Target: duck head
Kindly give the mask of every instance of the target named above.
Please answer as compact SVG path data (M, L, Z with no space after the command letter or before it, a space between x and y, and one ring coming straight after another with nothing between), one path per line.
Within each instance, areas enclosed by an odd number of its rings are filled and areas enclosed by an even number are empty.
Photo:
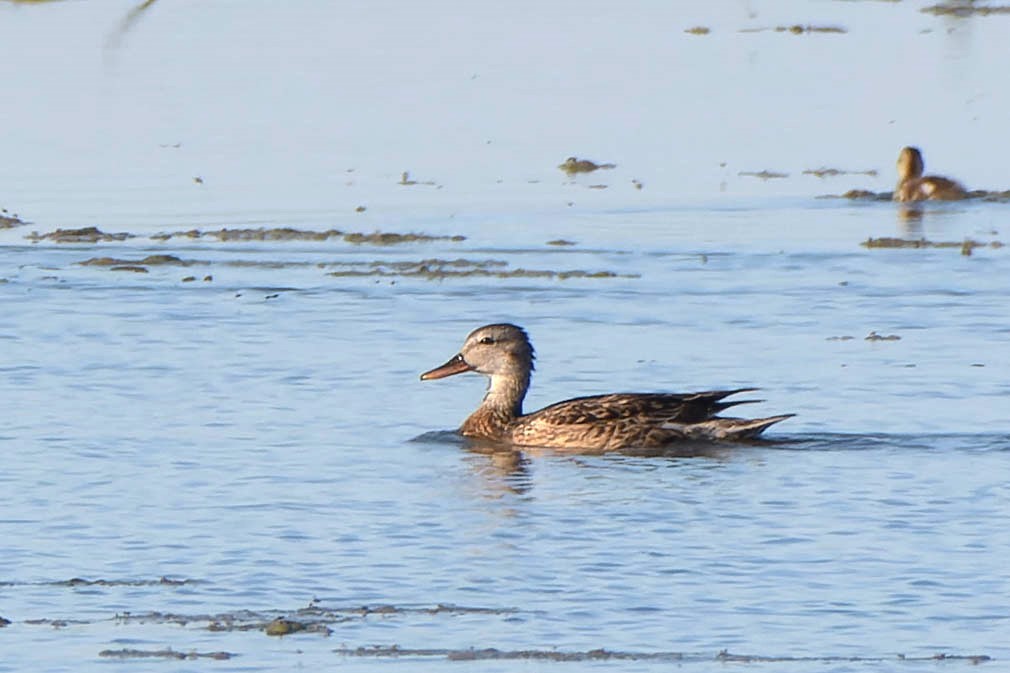
M423 373L420 377L422 381L442 378L465 372L472 371L490 376L494 379L500 377L528 382L530 373L534 367L533 363L535 356L533 348L526 333L522 328L512 324L502 323L487 325L475 330L468 335L459 353L440 366Z
M906 146L900 152L896 164L899 181L918 178L922 177L924 170L924 162L920 151L917 147Z

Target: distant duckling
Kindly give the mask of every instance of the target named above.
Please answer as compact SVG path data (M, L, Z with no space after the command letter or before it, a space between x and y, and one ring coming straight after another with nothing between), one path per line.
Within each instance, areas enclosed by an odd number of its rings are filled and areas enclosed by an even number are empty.
M966 191L964 187L954 180L939 176L923 176L924 168L924 162L920 150L915 147L906 146L900 152L896 165L899 180L893 195L893 200L901 202L928 200L959 200L966 198Z

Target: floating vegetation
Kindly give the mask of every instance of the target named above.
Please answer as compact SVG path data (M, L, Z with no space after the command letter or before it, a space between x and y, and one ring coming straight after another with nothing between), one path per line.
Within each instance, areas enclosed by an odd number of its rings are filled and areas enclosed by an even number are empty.
M952 661L963 661L974 664L991 661L991 657L987 655L955 655L940 653L924 656L908 656L900 653L893 658L857 656L805 656L799 657L777 656L747 655L739 655L723 650L717 656L718 661L741 663L774 663L797 662L873 662L896 661L905 662Z
M711 32L710 28L703 26L696 26L683 31L686 33L696 35L706 35Z
M343 240L357 244L390 245L408 242L450 241L457 242L465 240L465 236L457 235L431 236L433 235L412 233L404 234L385 232L374 232L370 234L356 233L348 233L343 236Z
M793 34L814 33L829 33L842 34L847 33L847 29L836 26L825 26L801 25L797 24L790 26L777 26L774 32L789 32Z
M847 341L854 340L856 337L849 335L845 335L841 336L837 336L827 337L825 341Z
M40 235L35 231L25 237L32 242L38 242L44 240L51 240L58 243L91 243L117 241L121 241L134 238L133 234L123 232L119 233L106 233L93 226L75 229L56 229L55 231Z
M389 245L408 242L450 241L455 242L466 240L464 235L431 235L420 233L408 233L378 232L367 233L357 232L346 232L334 229L319 231L295 229L288 227L254 228L232 229L224 228L217 230L202 231L197 229L151 235L154 240L166 241L175 238L185 238L194 239L211 238L226 242L271 241L325 241L331 239L341 239L350 243L360 244Z
M799 657L764 655L737 655L724 650L712 655L665 651L651 652L618 651L601 648L589 650L567 651L537 649L519 650L502 650L495 648L469 649L408 648L393 645L336 649L337 654L350 657L394 658L405 657L437 657L455 661L500 660L531 660L561 662L621 660L640 661L697 662L713 661L740 663L780 663L801 662L824 663L851 662L857 663L892 662L963 661L974 665L992 660L988 655L952 655L943 653L919 657L899 655L895 657L855 656L811 656Z
M608 187L608 185L604 184L593 184L588 186L589 189L595 189L600 190L609 188Z
M984 201L995 202L1010 202L1010 190L1000 190L996 191L986 190L974 190L967 192L965 199L980 199Z
M922 8L920 11L924 13L940 16L952 16L962 18L970 17L974 15L985 16L991 15L1010 14L1010 6L987 6L977 5L973 3L955 2L947 2Z
M95 257L78 263L83 266L108 266L112 267L130 265L142 266L157 265L169 265L188 266L195 263L191 261L185 261L173 255L161 254L152 255L136 260L131 260L108 257Z
M182 626L201 624L211 632L262 631L268 635L285 635L289 633L302 632L330 635L330 625L377 616L385 617L423 615L511 615L520 612L513 608L492 608L461 606L447 604L419 607L404 607L393 605L372 605L328 608L312 603L306 607L293 611L278 610L271 612L244 610L214 614L193 614L165 613L156 611L144 613L121 613L114 616L119 624L166 624Z
M155 234L150 237L155 240L169 240L175 238L187 238L191 239L214 238L220 241L287 241L291 240L306 241L323 241L344 236L345 232L333 229L321 231L301 230L288 227L277 227L275 228L252 228L232 229L224 228L217 230L202 231L197 229L183 231Z
M110 267L110 271L121 271L146 274L150 272L145 267L133 265L121 265L119 266L114 266Z
M355 657L443 657L452 661L505 660L578 661L618 660L637 660L682 661L686 657L682 652L659 652L649 653L625 652L599 649L580 651L534 650L500 650L496 648L466 649L404 648L396 645L349 648L341 648L334 651L338 654Z
M853 200L884 201L893 201L893 192L874 192L870 190L853 189L839 195L831 194L818 196L817 198L843 198ZM1010 190L973 190L966 193L962 200L978 200L990 202L1010 203Z
M951 241L944 241L936 242L925 239L906 239L890 237L873 238L871 237L861 243L862 247L871 248L960 248L963 254L970 255L972 249L987 247L997 249L1004 247L1004 243L1000 241L992 241L988 243L979 242L968 238L961 242Z
M30 625L37 625L50 626L55 629L65 628L71 625L82 625L90 622L83 620L57 619L37 618L39 619L26 619L23 623Z
M885 335L878 334L876 331L872 331L863 339L866 341L897 341L901 340L901 337L895 334Z
M408 171L404 171L401 175L401 178L398 184L406 186L417 185L438 186L434 181L427 181L421 182L411 179Z
M68 580L40 583L42 585L75 587L86 586L98 586L109 587L126 586L130 587L147 586L181 586L201 583L201 580L183 579L172 579L164 576L157 579L125 580L110 580L102 579L90 580L76 577Z
M555 239L546 242L547 245L558 246L572 246L576 245L576 242L564 239Z
M276 618L267 624L264 630L267 636L282 636L301 631L305 631L308 627L306 623L283 618Z
M781 33L788 32L794 34L828 33L839 34L848 33L847 29L836 26L820 26L795 24L788 26L777 26L773 28L766 27L741 29L739 32L744 33L754 33L772 31Z
M222 651L216 652L199 652L195 651L183 652L174 650L170 648L159 650L144 650L126 648L117 650L103 650L98 653L100 657L125 659L148 658L183 660L207 659L226 660L236 656L236 654Z
M564 280L580 278L596 279L605 278L639 278L637 274L624 275L609 271L566 270L562 271L517 268L513 269L508 268L508 262L501 260L475 260L459 259L453 260L427 259L416 262L410 261L388 262L370 262L365 269L357 265L347 265L354 267L331 272L327 275L338 277L389 277L420 278L426 280L440 280L476 277L504 279L537 278Z
M571 176L580 173L587 173L602 169L615 169L617 164L609 163L598 164L590 160L582 159L573 156L568 158L557 167Z
M742 171L738 172L738 175L744 177L754 177L763 180L788 178L790 174L786 173L776 172L768 170L763 170L759 172L747 171Z
M144 12L156 2L156 0L145 0L129 12L123 20L117 30L110 35L106 42L106 49L115 49L120 46L127 33L131 30L144 14Z
M221 261L183 259L170 255L151 255L141 259L125 259L109 257L97 257L78 262L82 266L104 267L113 270L135 270L157 265L186 267L214 265L232 267L277 269L298 267L305 268L336 269L326 274L335 277L419 277L431 280L459 277L534 278L556 278L560 280L575 278L638 278L639 274L620 274L608 271L509 269L509 262L499 259L452 259L430 258L415 260L332 261L328 262L232 259ZM557 246L571 246L577 243L561 239L546 243ZM198 279L194 274L182 277L181 282L193 282ZM201 279L205 282L212 282L213 276L208 274Z
M26 222L20 219L17 213L8 213L8 209L4 208L0 210L0 229L6 229L18 227L26 224Z
M874 169L859 171L853 171L823 167L818 169L806 169L801 173L805 175L811 175L823 179L829 177L835 177L845 175L863 175L873 177L878 176L878 171Z

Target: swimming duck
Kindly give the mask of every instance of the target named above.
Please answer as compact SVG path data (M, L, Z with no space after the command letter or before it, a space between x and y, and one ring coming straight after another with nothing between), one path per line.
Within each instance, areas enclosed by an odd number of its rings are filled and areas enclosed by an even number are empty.
M924 168L924 162L920 150L915 147L906 146L900 151L897 163L898 183L894 192L893 199L901 202L925 200L959 200L966 197L966 190L957 182L949 178L938 176L923 176Z
M422 381L442 378L465 372L477 372L490 377L489 386L481 404L463 423L458 432L464 436L520 446L592 450L665 447L681 440L741 440L754 438L770 426L794 415L788 414L751 420L716 416L723 409L752 400L723 401L727 396L755 390L751 388L690 393L620 393L581 397L559 402L526 415L522 407L534 366L534 351L526 332L514 324L484 325L469 334L459 353L440 366L420 375Z

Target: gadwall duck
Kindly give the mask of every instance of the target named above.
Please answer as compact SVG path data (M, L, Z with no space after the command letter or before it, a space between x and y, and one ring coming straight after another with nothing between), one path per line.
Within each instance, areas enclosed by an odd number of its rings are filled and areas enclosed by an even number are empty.
M750 388L680 394L674 393L622 393L580 397L556 403L533 413L524 414L522 406L534 367L534 350L525 331L514 324L490 324L475 330L469 334L459 353L441 366L421 374L421 381L442 378L465 372L478 372L491 378L480 407L466 419L458 431L464 436L520 446L592 450L665 447L682 440L751 440L770 426L794 415L789 414L757 419L718 417L719 412L734 405L754 400L723 401L728 395L755 390Z
M959 183L949 178L938 176L923 176L924 168L924 162L920 150L915 147L906 146L900 151L896 166L899 180L893 195L893 200L902 202L926 200L959 200L966 197L966 191Z

